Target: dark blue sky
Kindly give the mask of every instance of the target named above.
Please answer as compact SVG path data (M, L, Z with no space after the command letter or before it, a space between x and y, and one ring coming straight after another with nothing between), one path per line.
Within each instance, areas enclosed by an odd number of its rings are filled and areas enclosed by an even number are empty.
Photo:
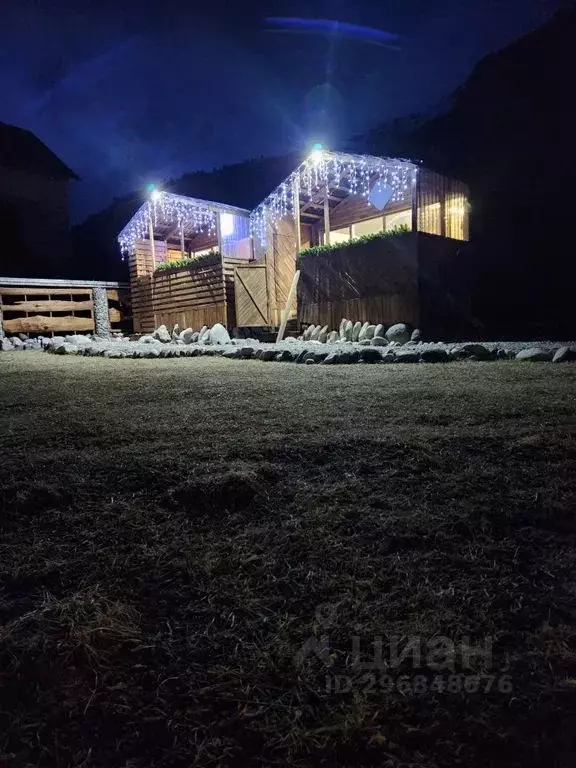
M31 129L83 178L73 190L72 212L75 219L108 204L112 197L188 171L206 169L260 155L276 154L303 148L316 139L332 145L379 122L435 107L465 78L478 59L547 20L562 0L390 0L381 3L364 0L257 0L253 2L148 0L10 0L3 7L0 34L0 120ZM375 45L364 38L312 31L279 31L265 20L269 17L333 19L398 34L398 49Z

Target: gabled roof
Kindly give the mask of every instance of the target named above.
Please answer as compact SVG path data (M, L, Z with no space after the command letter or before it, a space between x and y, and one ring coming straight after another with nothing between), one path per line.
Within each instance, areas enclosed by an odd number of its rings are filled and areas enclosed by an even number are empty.
M0 121L0 167L16 168L52 178L78 179L79 177L54 154L42 141L30 131L4 123Z

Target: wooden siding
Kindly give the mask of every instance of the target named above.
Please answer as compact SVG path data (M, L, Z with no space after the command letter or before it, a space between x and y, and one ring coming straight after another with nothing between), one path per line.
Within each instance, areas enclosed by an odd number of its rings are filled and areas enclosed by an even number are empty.
M417 239L412 233L389 238L376 240L346 248L338 249L333 252L307 256L299 259L298 264L301 274L298 290L298 322L303 323L328 324L331 329L337 328L342 317L365 322L389 324L402 321L417 325L419 318L417 259Z
M469 239L469 188L463 183L423 168L419 173L417 199L417 209L418 231L448 238L464 241Z

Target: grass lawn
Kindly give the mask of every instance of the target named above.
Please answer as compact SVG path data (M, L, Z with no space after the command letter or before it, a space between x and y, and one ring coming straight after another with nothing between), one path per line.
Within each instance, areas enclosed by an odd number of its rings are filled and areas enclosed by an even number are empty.
M31 352L0 354L0 765L9 767L150 768L205 766L370 766L567 768L574 765L576 722L576 366L508 362L322 367L211 358L143 360L61 357ZM368 666L381 637L382 659ZM439 641L445 657L430 654ZM486 657L466 652L481 645Z

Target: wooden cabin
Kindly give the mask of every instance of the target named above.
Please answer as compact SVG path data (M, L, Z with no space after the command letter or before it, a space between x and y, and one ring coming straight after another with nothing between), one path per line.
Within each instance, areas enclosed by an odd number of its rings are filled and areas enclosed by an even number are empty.
M161 324L198 328L219 322L229 327L236 324L234 281L234 268L252 260L252 241L249 228L249 211L240 208L154 190L149 200L142 205L121 232L118 238L121 250L128 255L129 263L134 330L139 333L148 333Z
M389 324L401 321L426 328L426 334L449 335L467 323L470 313L460 261L469 235L469 193L465 184L432 172L406 160L327 152L316 149L251 215L256 260L251 268L266 264L265 271L251 278L252 294L261 298L260 314L267 305L269 324L278 325L296 269L300 272L295 305L290 308L290 317L297 317L298 325L313 323L338 328L341 318ZM237 315L237 325L248 325L254 314L248 316Z
M328 152L318 148L253 211L157 191L137 212L119 236L121 248L129 254L135 331L148 332L161 323L197 328L219 322L231 327L279 327L284 320L295 320L298 326L311 323L337 328L342 318L388 324L402 321L424 328L427 335L446 336L464 327L470 315L462 266L464 250L469 236L468 190L465 184L427 170L407 160Z

